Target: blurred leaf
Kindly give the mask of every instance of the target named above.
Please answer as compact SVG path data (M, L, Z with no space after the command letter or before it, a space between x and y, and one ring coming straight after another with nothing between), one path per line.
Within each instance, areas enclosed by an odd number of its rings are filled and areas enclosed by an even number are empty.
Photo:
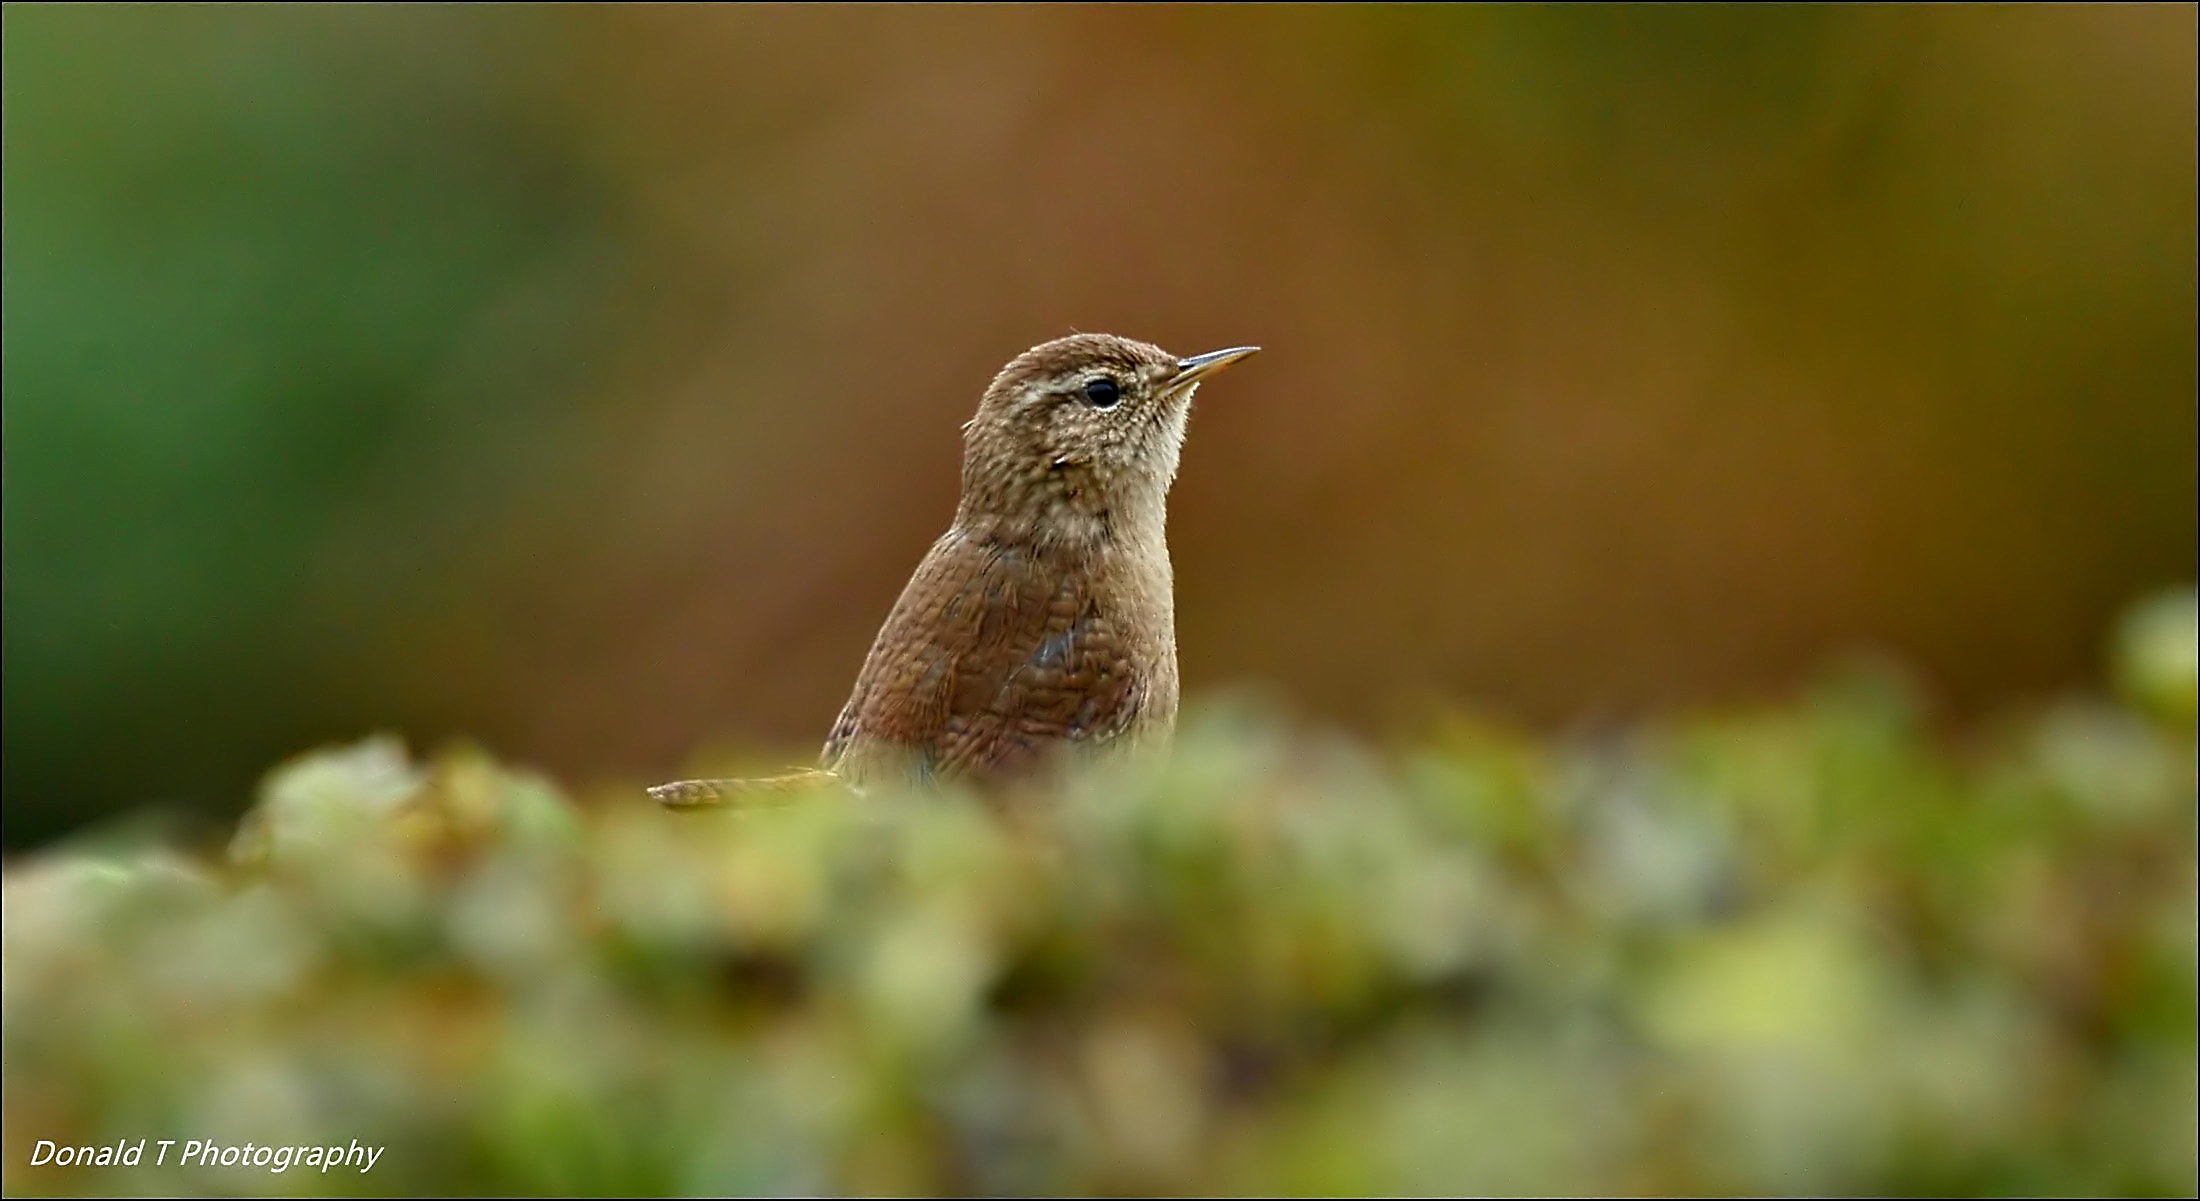
M2190 1193L2195 1031L2195 812L2189 743L2119 707L2070 700L2015 714L1961 753L1923 730L1901 694L1849 675L1786 705L1560 744L1456 731L1404 754L1398 767L1245 711L1191 715L1173 760L1090 771L1008 813L960 796L820 795L802 804L713 815L657 812L641 797L583 810L546 781L461 747L419 763L389 737L304 755L272 772L226 863L145 848L64 850L15 864L5 879L7 1189L112 1192L113 1170L26 1166L30 1137L82 1143L156 1130L238 1141L364 1139L389 1149L373 1176L141 1168L124 1186L222 1192L777 1193Z

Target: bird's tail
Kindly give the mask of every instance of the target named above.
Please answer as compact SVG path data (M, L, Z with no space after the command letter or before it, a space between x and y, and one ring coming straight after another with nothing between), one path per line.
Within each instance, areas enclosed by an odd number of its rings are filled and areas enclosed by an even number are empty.
M648 788L650 796L665 807L673 809L713 808L783 801L795 795L838 784L841 778L831 771L812 768L769 777L745 779L700 779L671 782Z

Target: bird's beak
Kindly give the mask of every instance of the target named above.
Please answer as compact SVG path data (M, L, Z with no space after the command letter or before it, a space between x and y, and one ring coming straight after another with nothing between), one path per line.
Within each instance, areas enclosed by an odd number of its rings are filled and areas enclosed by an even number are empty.
M1253 346L1244 346L1215 351L1179 360L1177 374L1167 382L1171 392L1186 388L1256 353L1261 348Z

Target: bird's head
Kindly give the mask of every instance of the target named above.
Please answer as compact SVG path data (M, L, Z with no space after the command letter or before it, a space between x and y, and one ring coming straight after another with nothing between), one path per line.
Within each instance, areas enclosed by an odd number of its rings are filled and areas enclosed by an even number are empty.
M988 388L974 417L967 424L961 519L965 527L986 523L997 536L1063 544L1160 533L1167 493L1174 480L1193 396L1202 381L1254 353L1258 347L1238 347L1185 358L1146 343L1106 334L1077 334L1035 346L1004 366Z

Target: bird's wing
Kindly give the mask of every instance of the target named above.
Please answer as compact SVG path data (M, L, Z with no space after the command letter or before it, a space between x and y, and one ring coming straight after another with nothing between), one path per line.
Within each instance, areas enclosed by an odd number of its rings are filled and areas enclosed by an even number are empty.
M1116 627L1069 571L1022 557L1015 549L984 546L951 533L934 546L905 589L882 629L824 749L824 764L857 778L897 772L919 781L1016 770L1057 745L1104 743L1129 727L1140 698L1140 686Z

